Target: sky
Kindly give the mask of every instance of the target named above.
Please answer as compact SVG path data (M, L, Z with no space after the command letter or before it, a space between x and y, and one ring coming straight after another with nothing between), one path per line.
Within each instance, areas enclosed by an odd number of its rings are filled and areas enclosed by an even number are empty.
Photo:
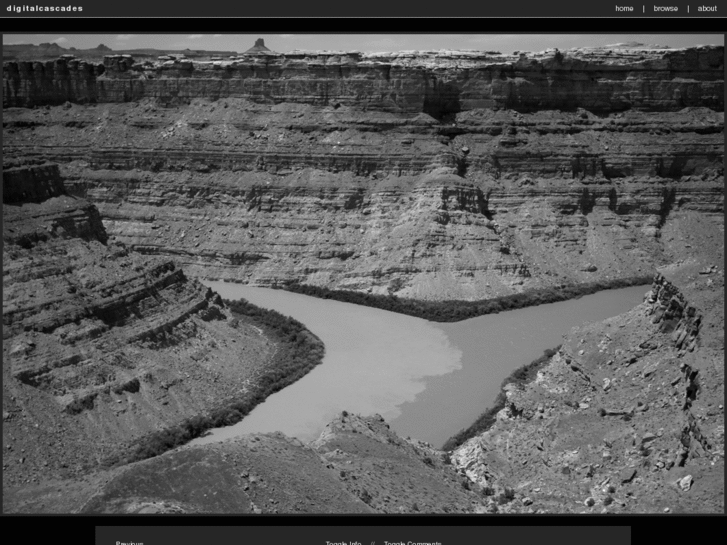
M90 49L102 43L114 50L142 48L169 49L197 49L242 52L252 47L257 38L263 38L267 47L274 51L284 53L297 49L308 50L359 51L363 52L417 50L466 49L497 51L510 54L514 51L540 51L550 48L568 49L574 47L597 46L634 41L647 44L655 44L673 47L683 47L706 44L724 45L724 34L615 34L602 35L536 34L341 34L237 34L3 34L3 45L25 43L37 44L50 42L57 43L65 48Z

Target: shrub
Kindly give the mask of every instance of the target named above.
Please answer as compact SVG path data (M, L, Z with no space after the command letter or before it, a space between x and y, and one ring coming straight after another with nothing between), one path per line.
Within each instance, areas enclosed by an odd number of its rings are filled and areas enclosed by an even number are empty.
M360 494L360 498L363 502L370 505L373 499L371 495L366 489L362 490Z
M509 376L504 379L501 385L501 389L496 398L494 404L477 418L474 423L467 428L459 431L458 433L447 440L441 449L450 452L461 445L467 440L488 430L495 423L497 413L506 406L507 399L503 390L506 385L511 383L519 385L527 384L537 376L537 372L546 364L555 353L559 350L560 346L553 349L547 349L542 356L532 362L514 370Z
M190 418L173 427L149 435L139 440L127 458L117 457L106 459L105 465L117 465L121 463L129 463L156 456L200 436L211 428L232 425L240 421L256 406L271 394L280 390L304 375L322 361L325 350L322 341L308 330L302 323L274 311L258 307L245 300L233 301L224 301L233 313L232 323L236 328L240 321L244 320L264 329L267 335L276 341L278 345L275 355L263 375L258 377L251 391L244 398L226 402L223 406L213 409L206 415L198 415Z
M492 299L475 301L420 301L401 298L394 295L379 295L343 290L332 290L324 287L301 284L296 281L291 281L275 288L325 299L329 299L372 307L439 322L454 322L507 310L567 300L607 289L613 289L649 283L652 279L652 274L633 277L577 284L555 288L544 288L513 295L497 297Z

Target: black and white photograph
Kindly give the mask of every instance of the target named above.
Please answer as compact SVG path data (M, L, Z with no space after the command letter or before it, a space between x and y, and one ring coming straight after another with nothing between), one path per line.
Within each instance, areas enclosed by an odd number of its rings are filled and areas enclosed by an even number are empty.
M724 34L271 34L89 34L2 34L3 68L3 513L12 514L470 515L724 514Z

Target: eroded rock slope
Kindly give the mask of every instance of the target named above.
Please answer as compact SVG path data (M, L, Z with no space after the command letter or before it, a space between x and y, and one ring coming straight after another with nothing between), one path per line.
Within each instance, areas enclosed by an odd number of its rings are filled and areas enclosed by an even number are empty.
M185 448L128 467L105 484L101 490L87 500L81 510L87 513L257 513L484 513L491 500L482 496L465 476L458 474L443 453L415 440L404 440L392 432L380 416L362 417L344 412L326 427L319 439L307 445L278 433L248 435L223 442Z
M662 231L677 210L723 223L723 47L702 47L679 50L638 48L588 49L509 55L479 52L414 52L393 54L307 53L244 55L230 60L205 63L186 60L136 63L128 57L108 56L103 65L65 60L42 63L5 63L4 154L58 160L71 193L96 203L112 236L143 253L176 257L190 275L270 285L291 281L429 299L477 299L568 283L641 275L669 262Z
M470 440L453 452L453 464L500 501L500 512L643 513L724 512L724 298L723 243L707 243L713 261L693 259L667 267L656 278L643 303L624 315L572 329L559 351L526 387L507 386L507 404L489 430Z
M260 330L238 320L234 322L218 295L191 279L169 258L143 256L109 241L96 206L66 193L56 165L6 165L3 174L3 489L40 483L48 479L83 474L126 449L137 439L244 396L250 383L262 370L276 346Z

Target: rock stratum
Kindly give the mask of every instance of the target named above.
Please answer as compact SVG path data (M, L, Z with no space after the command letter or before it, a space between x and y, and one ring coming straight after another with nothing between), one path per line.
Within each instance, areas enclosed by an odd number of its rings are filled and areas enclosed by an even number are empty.
M69 478L98 467L102 462L132 447L140 438L244 397L252 384L265 370L278 343L253 323L233 319L217 293L188 278L172 259L144 256L109 241L96 206L66 193L57 165L15 166L6 163L3 174L3 487L28 485L52 478Z
M187 58L171 58L165 61L136 63L130 55L106 55L99 64L69 57L45 62L13 61L4 64L4 106L31 106L69 102L90 103L118 103L153 98L168 102L173 100L239 98L265 103L334 104L400 113L425 113L435 116L475 109L566 110L580 107L600 112L640 109L655 111L674 111L686 107L723 108L723 81L718 75L724 61L722 47L706 46L696 48L671 50L640 48L611 50L606 48L503 55L498 52L458 51L379 53L296 51L289 53L249 52L227 61L196 62Z
M128 56L108 55L101 65L77 59L4 63L4 152L7 157L59 161L69 193L96 204L111 236L138 252L176 258L191 276L270 286L289 281L423 299L482 299L537 288L641 275L669 262L661 232L676 211L700 215L723 225L724 89L724 48L712 46L686 49L601 48L508 55L471 51L411 52L374 54L309 52L247 54L224 61L199 62L186 59L138 62Z

